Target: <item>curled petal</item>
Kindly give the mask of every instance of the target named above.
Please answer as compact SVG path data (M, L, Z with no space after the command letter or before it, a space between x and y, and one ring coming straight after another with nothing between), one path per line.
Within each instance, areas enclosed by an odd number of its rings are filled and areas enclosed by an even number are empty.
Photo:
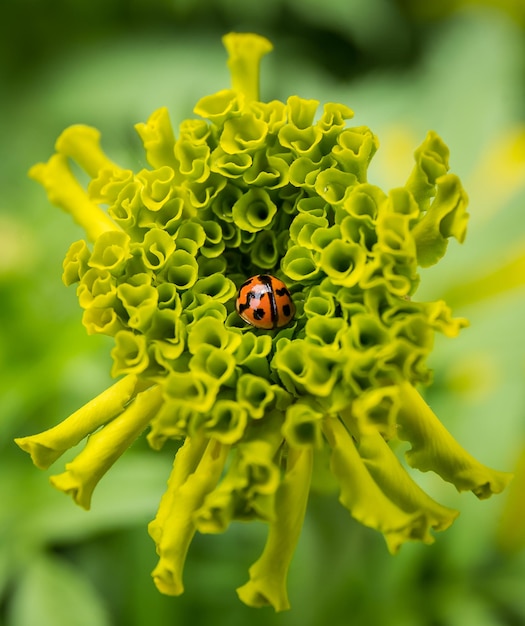
M77 504L86 509L90 508L92 493L99 481L107 471L144 430L162 403L161 387L154 386L138 394L128 407L105 426L90 437L83 451L70 463L65 464L66 472L50 478L51 483L58 489L71 495Z
M356 520L383 533L390 551L395 553L402 543L412 538L414 526L418 524L417 514L405 511L400 508L382 491L369 472L364 462L360 457L352 438L338 418L326 418L323 423L323 431L332 450L330 466L333 474L339 482L340 492L339 500Z
M174 155L174 149L175 139L167 108L163 107L156 111L151 115L146 123L139 123L134 126L143 143L146 153L146 157L151 166L155 168L167 165L173 167L177 164Z
M254 426L248 427L242 440L237 445L235 454L222 481L216 489L207 496L202 506L196 513L194 520L199 532L212 533L224 532L233 519L247 520L256 518L267 521L275 519L274 502L274 495L280 484L280 469L275 460L278 451L282 444L282 437L278 427L281 420L280 412L272 412Z
M175 181L175 173L173 168L165 165L154 170L143 170L137 174L137 178L143 185L141 189L141 198L146 208L152 212L157 212L169 203L176 188Z
M278 241L274 232L267 230L257 232L252 250L252 260L255 266L262 268L272 268L278 263L279 257L279 252Z
M449 168L449 150L441 138L435 132L430 131L423 142L416 150L414 154L416 163L412 172L405 186L409 192L413 195L417 203L424 209L428 207L430 200L435 194L435 187L437 179L447 173Z
M312 242L313 235L321 228L326 229L329 223L325 216L318 216L307 213L299 213L291 223L289 231L290 240L305 248L314 249Z
M198 102L194 108L194 112L209 120L217 126L221 125L226 119L240 113L244 99L242 95L233 90L222 90L212 95L205 96Z
M220 386L217 380L203 372L192 372L188 371L184 372L173 371L168 374L165 383L165 390L167 397L176 400L184 407L197 409L203 412L209 412L216 401Z
M141 374L148 366L150 361L147 349L147 344L145 336L128 330L121 330L115 334L115 345L111 352L113 360L112 375L117 376L123 374Z
M320 276L320 272L319 267L313 255L312 251L297 245L293 245L288 250L281 262L282 270L290 279L300 282L307 281L312 281Z
M229 154L219 147L213 151L210 167L211 171L215 172L223 176L230 178L239 178L245 171L249 169L252 164L252 157L249 153L242 152L234 154ZM241 194L240 190L236 189L236 193Z
M354 112L345 105L338 103L326 103L323 107L323 114L317 123L317 125L322 131L325 137L332 139L332 137L339 135L344 128L347 120L352 118L354 116Z
M323 346L330 346L337 350L340 345L341 334L347 329L347 325L344 319L339 318L322 317L318 314L307 321L305 328L306 336L315 344Z
M206 181L210 173L209 161L210 157L210 150L207 144L193 144L189 141L179 140L175 145L175 153L178 163L178 170L183 179L185 179L197 182L202 182Z
M185 438L190 432L193 439L197 431L193 426L194 423L198 423L197 418L200 417L192 405L188 406L176 399L166 398L156 415L152 418L147 438L148 443L153 450L161 450L168 439L172 439L179 441Z
M87 436L123 412L124 408L137 392L138 381L136 376L130 375L117 382L56 426L36 435L15 439L15 441L20 448L30 454L34 464L41 469L46 469L67 450L76 445Z
M342 204L352 188L356 185L357 180L354 174L341 171L335 167L330 167L320 172L316 179L315 185L315 189L319 196L332 205L335 206Z
M110 307L115 304L117 291L116 288L116 281L107 270L91 268L87 271L82 278L77 289L77 295L79 300L79 304L85 309L92 307L99 308L103 308Z
M490 469L480 463L460 446L441 423L416 390L408 383L404 383L400 386L401 398L401 406L398 416L398 435L400 439L411 442L412 447L406 454L409 464L422 471L434 471L445 480L454 484L459 491L470 490L481 500L501 492L512 478L511 474Z
M324 415L318 411L316 411L306 403L297 402L288 407L282 430L283 435L290 446L295 448L313 446L320 448L322 443L322 431L321 426Z
M134 285L128 282L119 284L117 290L117 294L122 305L129 317L128 324L131 328L143 331L148 328L152 318L157 308L158 300L158 291L151 285L146 283Z
M237 388L237 399L240 405L247 408L252 418L257 419L264 417L265 411L274 399L274 391L271 384L267 380L251 374L244 374L238 379Z
M287 100L286 106L288 117L288 124L296 128L303 130L308 128L312 125L317 109L319 105L319 101L312 99L304 99L292 94Z
M277 207L270 197L267 191L263 189L253 188L240 197L238 201L232 206L232 217L234 222L241 230L253 233L257 232L269 226L277 211Z
M203 344L195 353L189 363L190 370L200 373L205 373L217 380L217 382L230 386L235 368L235 358L231 353L209 345Z
M125 232L117 231L109 231L100 234L94 242L93 252L89 261L89 266L103 270L108 270L115 275L119 274L130 257L130 238Z
M319 265L323 270L331 279L334 284L341 285L345 287L352 287L357 284L363 275L366 262L366 253L360 245L345 242L340 239L334 239L325 247L320 256Z
M359 394L353 403L347 415L342 413L342 416L345 422L349 416L355 424L361 437L365 434L379 433L384 437L390 439L396 436L397 415L400 407L399 390L398 385L390 385L378 388L371 388Z
M117 333L125 328L123 322L112 307L106 307L102 308L90 307L84 311L82 318L82 323L85 327L89 335L96 334L103 334L113 336Z
M149 525L149 532L156 544L159 562L152 574L156 587L163 593L169 595L180 595L184 590L182 579L182 574L188 549L196 529L193 519L195 511L199 509L206 495L214 489L222 473L229 447L213 440L206 442L199 437L192 438L188 437L176 457L166 492L161 501L156 519Z
M286 586L286 580L289 567L301 530L305 513L311 478L313 454L310 448L292 449L288 452L286 472L277 491L275 501L275 520L270 522L267 541L262 556L249 568L250 580L237 590L240 599L249 606L258 607L270 605L278 612L290 608Z
M214 405L211 410L209 419L202 425L207 435L226 444L232 444L237 442L243 437L249 418L248 411L237 402L226 399L219 399Z
M469 214L466 210L468 199L458 177L453 174L447 174L437 180L437 193L427 212L419 221L413 229L412 234L416 242L418 263L423 267L427 267L437 262L445 253L447 246L447 239L453 235L460 243L464 241Z
M337 139L337 143L332 152L341 169L347 172L354 174L358 181L364 183L367 179L367 170L371 160L379 146L378 139L369 128L362 126L361 127L349 128L342 131Z
M151 228L146 234L140 248L141 259L145 267L150 270L157 271L161 269L165 264L167 260L175 250L175 244L172 237L164 230L159 228Z
M198 275L198 265L193 254L183 249L176 249L167 260L162 270L169 282L174 284L178 289L183 290L191 288L194 285Z
M129 185L133 183L134 175L132 171L114 167L102 169L98 172L97 176L90 181L88 185L88 193L90 197L94 202L99 203L114 204L123 190Z
M287 391L296 395L313 394L323 397L329 397L339 375L337 364L342 359L342 355L328 346L317 346L305 340L298 339L285 345L277 351L272 363Z
M268 378L269 374L269 367L267 358L272 348L272 339L267 335L256 335L253 333L245 333L242 337L241 343L235 352L235 357L239 365L248 372L263 378Z
M65 285L69 286L81 280L82 276L89 270L88 262L91 256L91 253L84 240L79 240L71 245L65 258L63 264L63 272L62 279Z
M234 283L228 278L221 273L218 272L204 278L199 279L195 284L193 289L194 293L197 297L202 294L214 299L218 303L227 303L234 297L237 291Z
M241 337L239 333L226 329L222 321L216 318L204 317L192 325L188 340L188 348L191 354L195 354L201 346L210 346L233 353L241 341Z
M439 531L444 530L451 525L459 513L436 502L431 498L412 480L382 436L377 432L370 432L360 439L359 448L359 453L372 477L387 497L404 511L417 514L418 518L412 530L411 538L420 540L426 543L431 543L435 541L429 531L433 529Z
M227 120L224 124L223 131L220 138L220 145L226 154L231 155L246 152L253 152L258 148L263 147L268 131L267 125L262 120L258 119L252 114L247 113Z

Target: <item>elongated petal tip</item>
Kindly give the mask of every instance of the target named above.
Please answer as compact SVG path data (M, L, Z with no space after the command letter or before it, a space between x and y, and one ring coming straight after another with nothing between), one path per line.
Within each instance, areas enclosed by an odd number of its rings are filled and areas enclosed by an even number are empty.
M161 561L153 571L152 576L154 583L159 591L165 595L174 596L180 596L184 591L184 586L181 578L177 575L175 571L166 566L166 564Z
M55 144L57 152L74 160L92 178L96 177L100 170L106 168L113 168L117 167L106 155L100 147L100 141L101 133L95 128L82 124L78 124L66 128L58 138Z
M71 215L76 222L86 231L88 238L94 241L101 234L108 231L121 230L119 226L96 204L92 201L87 193L75 177L69 166L68 158L65 154L55 153L47 163L38 163L29 170L29 176L41 184L45 189L50 201Z
M19 438L15 438L15 442L22 450L30 454L33 464L40 469L46 469L50 467L54 461L60 457L64 450L57 450L43 444L38 440L42 437L40 435L30 436Z
M279 612L290 609L290 605L285 587L281 585L277 585L270 579L264 579L250 580L244 585L236 589L239 599L248 606L255 608L259 608L267 606L273 607L276 612Z
M248 101L259 100L259 67L262 57L273 49L272 44L265 38L259 35L248 33L229 33L223 37L223 43L229 55L228 64L232 78L232 87L234 91L243 93Z
M66 465L66 471L61 474L50 477L50 482L55 488L72 497L76 504L88 511L91 506L91 501L92 495L96 482L84 479L75 472L68 469L68 465Z

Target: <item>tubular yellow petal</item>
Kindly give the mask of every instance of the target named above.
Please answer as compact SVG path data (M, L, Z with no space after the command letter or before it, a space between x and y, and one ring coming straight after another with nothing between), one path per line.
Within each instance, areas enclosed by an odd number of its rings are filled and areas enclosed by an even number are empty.
M139 393L136 397L122 413L107 425L90 437L83 451L70 463L66 464L66 472L50 478L51 483L58 489L71 495L77 504L86 509L90 508L92 493L99 481L105 473L143 431L162 403L162 390L158 385Z
M185 478L186 473L194 465L203 441L196 440L195 444L185 445L176 458L172 475L169 482L167 495L162 499L157 518L150 526L150 535L155 539L159 562L152 574L155 583L160 592L169 595L180 595L183 591L182 573L188 549L196 529L193 519L194 512L201 506L206 495L214 489L221 475L228 452L230 447L210 439L200 461L194 471ZM182 469L177 463L182 460Z
M278 612L290 608L286 586L286 580L289 567L301 530L305 513L310 486L313 460L313 448L293 449L289 448L286 471L276 495L275 510L275 520L270 523L267 541L261 557L249 568L250 580L237 590L240 599L249 606L258 607L270 605Z
M38 163L30 169L29 176L44 186L50 201L71 215L75 221L84 229L88 238L93 241L104 232L121 229L102 209L90 200L88 195L73 175L69 167L66 155L56 154L51 157L47 163Z
M402 543L412 538L414 529L418 524L418 513L404 511L385 495L372 477L363 461L360 457L352 438L338 418L326 418L323 425L323 431L332 450L330 467L340 486L340 501L355 519L361 523L383 533L390 551L396 553Z
M273 49L272 44L265 38L256 34L246 33L229 33L223 37L223 43L229 55L228 64L231 73L233 90L244 94L247 101L255 101L259 99L259 67L262 57Z
M15 441L20 448L30 454L34 464L41 469L46 469L67 450L74 446L87 436L122 412L137 390L137 376L129 375L119 381L90 401L59 424L39 434L15 439Z
M150 116L146 123L139 123L134 126L136 130L142 140L148 161L152 167L158 168L168 165L172 167L176 166L176 161L174 153L175 141L174 133L171 124L168 111L166 107L161 107Z
M404 511L419 514L419 523L414 529L412 538L421 540L427 544L435 541L428 531L431 529L441 531L449 527L460 513L438 503L425 493L412 479L401 464L395 454L384 439L378 432L374 433L370 432L360 438L359 453L372 477L385 495Z
M86 171L91 178L95 178L100 170L104 168L109 168L114 169L118 167L107 157L100 147L100 132L95 128L85 125L78 124L66 128L58 138L56 142L55 147L58 153L71 158L83 169Z
M169 516L173 506L173 501L178 489L184 484L190 475L194 473L205 451L208 441L202 434L197 434L185 439L183 444L179 449L175 457L171 473L167 484L168 488L162 497L156 517L148 526L148 531L153 540L158 544L161 539L165 521Z
M410 465L422 471L434 471L445 480L454 484L459 491L470 490L481 500L501 492L512 478L512 474L491 469L481 464L462 448L441 423L414 387L408 383L402 383L400 387L401 399L401 408L398 415L398 434L400 439L408 441L413 445L406 455Z

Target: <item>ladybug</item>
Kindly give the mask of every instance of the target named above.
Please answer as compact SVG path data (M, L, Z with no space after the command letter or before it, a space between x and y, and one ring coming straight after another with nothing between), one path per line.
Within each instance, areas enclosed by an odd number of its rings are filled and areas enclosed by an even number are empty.
M287 287L282 281L270 275L262 274L250 278L240 287L236 303L236 310L242 319L256 328L265 329L274 329L286 326L292 319L295 313L295 307Z

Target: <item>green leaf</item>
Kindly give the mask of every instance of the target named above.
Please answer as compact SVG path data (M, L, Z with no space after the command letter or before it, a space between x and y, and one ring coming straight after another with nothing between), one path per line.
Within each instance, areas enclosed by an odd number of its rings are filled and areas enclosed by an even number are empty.
M92 586L79 571L57 558L41 557L33 562L23 574L14 594L7 622L7 626L27 626L34 623L40 626L110 626L109 616Z

